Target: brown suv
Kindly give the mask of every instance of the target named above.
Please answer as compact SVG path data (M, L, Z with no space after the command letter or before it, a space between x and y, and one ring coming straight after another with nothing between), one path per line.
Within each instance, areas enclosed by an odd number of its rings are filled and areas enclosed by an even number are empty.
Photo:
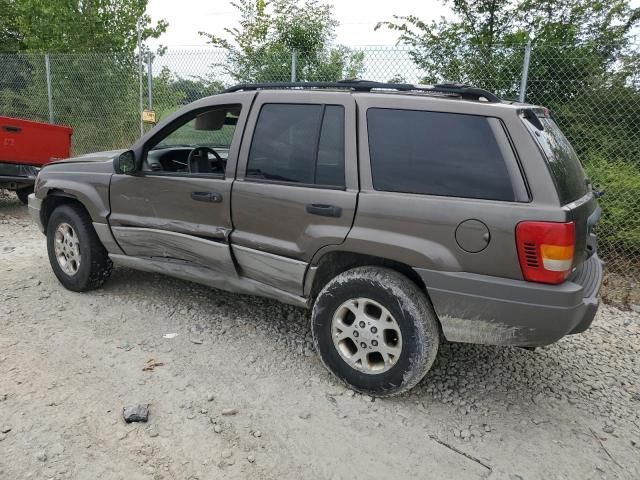
M260 295L312 309L312 329L318 352L328 369L354 389L382 397L412 388L432 366L441 340L502 345L541 346L587 329L596 314L602 271L592 231L601 211L574 151L544 107L504 102L488 91L452 84L427 87L359 81L331 83L241 85L183 107L149 132L128 151L106 152L55 163L41 170L28 206L47 238L48 253L54 273L65 287L78 292L98 287L110 276L112 262L141 270L159 272L231 291Z

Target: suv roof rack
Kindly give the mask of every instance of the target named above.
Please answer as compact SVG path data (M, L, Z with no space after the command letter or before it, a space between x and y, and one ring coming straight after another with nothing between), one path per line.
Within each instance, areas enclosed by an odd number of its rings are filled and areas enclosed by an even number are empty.
M347 89L360 92L369 92L375 89L392 90L403 92L419 92L440 93L455 96L466 99L479 101L483 100L490 103L498 103L502 100L493 93L486 90L459 83L443 83L432 86L417 85L405 83L389 83L355 79L347 79L334 82L286 82L252 83L239 84L226 89L222 93L263 89L301 89L308 88Z

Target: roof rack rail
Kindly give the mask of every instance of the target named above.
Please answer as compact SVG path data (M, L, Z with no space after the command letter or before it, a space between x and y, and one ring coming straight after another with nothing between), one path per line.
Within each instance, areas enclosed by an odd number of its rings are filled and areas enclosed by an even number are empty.
M439 93L460 97L460 98L480 101L483 100L490 103L498 103L502 100L494 94L486 90L457 83L444 83L431 86L417 85L405 83L389 83L355 79L348 79L335 82L286 82L252 83L239 84L226 89L221 93L266 89L301 89L305 88L348 89L353 91L368 92L375 89L392 90L403 92L409 92L413 91Z

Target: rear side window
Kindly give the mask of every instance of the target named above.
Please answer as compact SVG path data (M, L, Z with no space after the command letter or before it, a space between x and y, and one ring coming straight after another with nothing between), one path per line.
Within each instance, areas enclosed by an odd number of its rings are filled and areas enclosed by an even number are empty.
M306 104L265 104L261 109L254 132L248 161L246 178L272 180L304 184L344 187L344 110L343 106Z
M546 117L538 117L544 129L540 131L526 123L529 129L533 132L547 159L551 173L554 178L560 199L563 205L579 199L588 192L588 188L584 173L576 153L568 140L561 131L553 119Z
M367 113L369 145L373 183L375 190L509 201L516 199L504 158L487 118L478 116L436 112L372 108Z
M344 114L344 107L328 105L325 108L321 132L319 140L316 172L315 173L314 183L322 185L327 185L344 186L345 182L344 155L345 135Z

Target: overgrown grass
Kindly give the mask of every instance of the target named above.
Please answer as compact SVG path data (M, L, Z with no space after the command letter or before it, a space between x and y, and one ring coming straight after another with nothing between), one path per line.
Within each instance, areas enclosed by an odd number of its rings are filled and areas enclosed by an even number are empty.
M609 160L595 155L586 158L583 162L587 174L593 183L605 192L599 201L603 211L603 215L598 226L598 237L601 251L604 255L611 254L622 254L640 260L640 167L629 162Z

